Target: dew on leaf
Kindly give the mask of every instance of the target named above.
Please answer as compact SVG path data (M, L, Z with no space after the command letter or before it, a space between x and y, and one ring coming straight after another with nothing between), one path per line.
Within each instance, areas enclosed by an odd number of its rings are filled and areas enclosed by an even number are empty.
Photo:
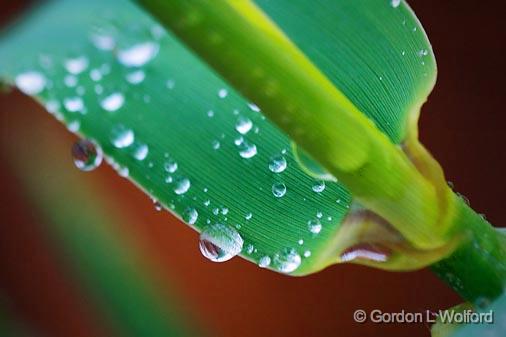
M141 70L137 70L126 75L126 78L129 83L134 85L139 84L143 82L145 78L145 72Z
M285 184L283 183L277 182L272 185L272 193L275 197L279 198L283 197L286 193L287 189Z
M191 187L191 183L189 179L185 177L178 177L175 182L174 192L178 195L182 195L186 193L190 188Z
M140 67L144 65L154 58L157 54L159 49L159 44L152 42L144 42L142 43L136 44L126 49L119 50L118 55L118 59L120 63L127 67Z
M38 94L43 91L45 87L47 82L45 76L39 72L35 71L30 71L28 72L22 73L16 76L15 82L17 87L24 93L28 95L34 95Z
M271 158L268 166L270 171L274 173L280 173L284 171L287 167L287 162L284 156L279 155Z
M312 190L317 193L320 193L324 191L326 186L324 181L318 181L312 186Z
M120 148L125 148L131 145L134 141L135 135L134 137L134 132L130 129L121 124L117 124L119 125L114 126L111 131L110 136L111 143L117 148L122 149Z
M132 154L134 158L140 161L144 160L147 156L149 152L149 148L147 144L141 143L135 143L134 145L133 152Z
M277 269L278 270L283 273L290 273L296 270L300 266L301 262L301 258L299 254L292 248L288 248L279 253L274 256L274 262Z
M237 121L235 127L236 131L243 135L247 134L251 129L253 125L252 121L248 118L243 116L240 116Z
M258 266L262 268L264 268L268 267L271 263L271 258L268 256L265 256L261 257L258 263Z
M84 56L74 58L66 59L64 63L65 69L70 73L74 75L77 75L81 73L86 70L89 64L88 58Z
M308 226L309 231L314 234L317 234L321 232L322 226L321 222L317 219L311 219L313 220L309 220L307 224Z
M101 163L103 159L103 156L101 148L93 143L91 140L82 139L75 142L72 147L71 152L74 164L79 170L84 171L91 171L98 167Z
M123 106L125 99L123 94L119 92L115 92L104 98L100 103L101 107L105 110L111 112L117 111L119 109Z
M198 212L195 208L189 207L187 208L186 208L183 214L183 220L190 225L191 225L195 224L198 219Z
M227 261L239 254L241 251L244 243L242 238L238 232L234 228L219 223L206 227L200 234L199 246L200 250L204 257L214 262L222 262Z
M69 97L64 99L64 106L67 111L72 112L83 112L84 110L84 103L82 99L82 98L75 96L77 97Z

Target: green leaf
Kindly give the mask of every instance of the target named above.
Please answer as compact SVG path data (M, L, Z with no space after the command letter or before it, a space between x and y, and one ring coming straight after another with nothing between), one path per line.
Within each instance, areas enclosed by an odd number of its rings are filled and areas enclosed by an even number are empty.
M300 275L316 271L338 261L340 252L335 250L341 225L353 198L340 182L326 182L323 192L315 192L322 183L306 173L306 167L300 167L291 149L291 140L259 112L257 107L242 97L153 20L129 2L117 0L79 2L61 0L41 7L23 22L10 30L0 43L0 77L35 96L73 131L97 142L120 173L126 175L150 195L189 223L196 209L198 217L193 226L200 231L212 224L223 223L239 232L244 241L242 256L258 263L263 257L269 257L275 270L286 271L286 259L300 256L303 262L292 274ZM362 0L351 2L321 1L309 11L303 2L277 2L259 1L259 5L278 22L288 35L321 69L343 93L397 143L405 139L409 113L415 113L431 88L435 77L435 65L430 46L417 20L405 4L394 8L389 1ZM281 156L287 161L287 169L280 173L271 172L269 162ZM120 127L127 137L117 144L126 145L133 132L135 140L130 146L118 148L111 137L118 133ZM137 52L152 53L152 59L138 67L144 60L132 57L133 47L138 47ZM320 221L323 229L317 235L309 229L311 221ZM286 194L279 198L273 195L273 188L286 185ZM171 161L177 162L177 170L172 174L166 165ZM81 65L86 65L84 72L79 72ZM147 158L141 155L148 148Z

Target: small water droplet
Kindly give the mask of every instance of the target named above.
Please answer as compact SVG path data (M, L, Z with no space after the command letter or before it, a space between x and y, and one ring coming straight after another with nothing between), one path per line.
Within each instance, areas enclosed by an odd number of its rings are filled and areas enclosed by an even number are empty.
M394 8L400 7L399 6L401 2L401 0L391 0L391 6Z
M271 263L271 258L268 256L265 256L261 257L258 263L258 266L262 268L264 268L268 267Z
M212 147L214 150L218 150L219 149L221 145L219 141L217 140L213 140L212 143Z
M253 157L257 154L257 148L255 144L249 143L244 140L238 145L239 149L239 154L242 158L247 159L249 159Z
M134 146L133 152L132 154L134 158L140 161L144 160L147 156L149 152L149 148L147 144L141 143L135 143Z
M65 60L64 65L67 71L73 75L77 75L81 73L86 70L89 64L89 63L88 59L84 56L73 58L72 58Z
M303 239L299 239L298 242L299 245L303 245L304 244L304 240Z
M72 112L83 112L84 110L84 103L82 99L82 98L75 96L77 97L73 97L65 98L64 101L64 106L67 111Z
M125 166L119 166L117 170L117 171L120 176L125 178L129 176L129 168Z
M122 149L120 148L125 148L131 145L134 141L135 135L134 137L134 132L130 129L121 124L114 126L111 131L110 136L111 143L117 148Z
M140 67L144 65L154 58L157 54L159 49L159 44L152 42L144 42L142 43L136 44L126 49L119 50L118 55L118 59L120 63L127 67Z
M419 51L418 54L419 57L427 56L428 55L428 51L427 49L423 49Z
M243 135L247 134L251 129L253 125L252 121L248 118L246 117L240 116L237 121L235 127L236 131Z
M283 197L286 193L287 189L285 184L283 183L277 182L272 185L272 192L275 197L279 198Z
M35 71L30 71L28 72L22 73L16 76L15 82L17 87L24 93L28 95L34 95L38 94L43 91L46 85L46 79L44 75L39 72Z
M170 90L174 89L175 85L175 81L171 79L170 79L166 81L166 87Z
M223 88L219 90L218 93L219 98L223 98L222 99L228 96L228 90Z
M91 36L92 43L94 44L97 49L104 50L113 50L116 44L115 39L110 35L104 35L96 34Z
M198 212L195 208L189 207L187 208L186 208L183 214L183 220L190 225L191 225L195 224L198 219Z
M80 122L79 120L76 120L69 122L67 126L68 130L75 133L75 132L79 131L80 127Z
M178 164L175 160L171 159L168 159L164 164L164 168L168 173L172 173L176 172L178 168Z
M72 157L75 165L79 170L84 171L91 171L98 167L101 163L103 159L103 156L101 148L95 145L91 140L81 139L74 143L71 150Z
M284 171L287 167L287 163L286 159L283 156L279 155L271 158L269 164L269 170L274 173L280 173Z
M301 258L299 254L293 248L289 248L284 250L283 252L274 256L274 262L277 269L281 272L286 273L290 273L296 270L300 266L301 262Z
M190 188L191 187L191 183L189 179L184 177L179 177L175 182L174 192L178 195L182 195L186 193Z
M323 217L323 213L321 211L317 211L316 216L319 220L320 219Z
M125 99L123 94L119 92L115 92L108 96L103 99L100 104L103 109L107 111L112 112L116 111L122 107L124 103Z
M253 216L254 215L250 212L246 214L245 217L246 220L250 220Z
M126 75L126 78L129 83L134 85L139 84L143 82L145 78L145 72L141 70L137 70Z
M161 211L163 208L160 202L156 201L154 201L154 207L156 211Z
M260 109L256 104L252 103L248 103L248 106L252 111L256 112L260 112Z
M218 223L207 227L202 231L200 235L199 248L204 257L214 262L222 262L227 261L239 254L241 251L244 243L242 238L238 232L231 227Z
M252 244L248 244L246 248L246 253L248 254L252 254L254 250L254 246Z
M311 256L311 251L310 250L306 250L303 255L307 258Z
M208 198L207 200L205 200L203 204L207 207L209 206L211 202L210 201Z
M316 182L312 187L312 190L317 193L320 193L324 191L326 186L324 181L318 181L320 182Z
M313 219L308 221L308 228L311 233L316 234L320 233L320 232L322 228L321 222L317 219Z

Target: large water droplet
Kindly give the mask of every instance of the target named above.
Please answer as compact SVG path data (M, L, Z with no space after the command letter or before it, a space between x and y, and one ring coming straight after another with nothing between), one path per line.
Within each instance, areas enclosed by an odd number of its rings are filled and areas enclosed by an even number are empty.
M322 225L319 219L313 219L308 221L308 228L311 233L316 234L320 233L320 232L322 228Z
M38 94L44 90L46 83L46 79L44 75L39 72L34 71L30 71L17 75L15 81L17 87L24 93L28 95L34 95Z
M255 144L248 143L248 142L244 140L238 145L239 149L239 153L242 158L249 159L253 157L257 154L257 148Z
M64 65L67 71L72 74L77 75L81 73L85 70L86 70L89 64L89 62L87 58L83 56L79 57L78 57L65 60Z
M119 92L115 92L108 96L103 99L100 104L103 109L110 112L113 112L119 109L123 106L125 99L123 94Z
M186 208L183 214L183 220L190 225L191 225L195 224L198 218L198 212L195 208L189 207L187 208Z
M246 117L240 116L237 121L235 127L236 129L239 133L244 135L250 131L253 125L252 121L248 118Z
M74 163L76 167L82 171L91 171L98 167L102 163L103 156L101 148L97 146L92 142L86 139L82 139L75 142L72 147L71 152Z
M240 253L244 242L239 233L231 227L218 223L205 228L200 235L199 247L201 252L205 257L214 262L223 262L229 260Z
M284 171L287 167L287 163L286 159L283 156L279 155L271 158L269 164L269 168L271 172L276 173L280 173Z
M283 183L277 182L279 183L274 183L272 186L272 192L275 197L279 198L283 197L286 193L287 189L285 184Z
M159 48L159 44L152 42L143 42L145 43L140 43L130 47L130 48L120 50L118 53L118 59L124 66L129 67L140 67L144 65L152 59L157 55Z
M181 195L186 193L190 188L191 187L191 183L189 179L184 177L180 177L176 179L175 184L174 191L177 195Z
M130 129L121 124L114 126L111 131L110 138L111 141L113 145L117 148L125 148L131 145L134 141L135 135L134 137L134 132Z
M281 272L286 273L290 273L296 270L300 266L301 262L301 258L299 254L293 248L289 248L284 250L283 252L274 256L274 261L277 269Z

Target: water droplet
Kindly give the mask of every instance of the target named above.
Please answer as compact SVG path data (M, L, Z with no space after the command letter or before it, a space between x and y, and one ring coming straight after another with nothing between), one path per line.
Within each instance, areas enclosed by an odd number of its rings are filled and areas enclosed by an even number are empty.
M76 86L78 81L77 77L73 75L66 75L64 78L64 83L67 87L72 88Z
M293 248L289 248L284 250L283 252L274 256L274 262L277 269L281 272L286 273L290 273L296 270L300 266L301 262L301 258L299 254Z
M97 146L91 141L85 139L81 139L74 143L72 147L71 152L74 163L76 167L82 171L91 171L98 167L101 163L103 159L103 156L101 148Z
M307 250L306 250L303 255L307 258L311 256L311 251Z
M322 228L321 222L317 219L313 219L308 221L308 228L311 233L316 234L320 233L320 232Z
M210 201L208 198L207 200L205 200L203 204L207 207L209 206L211 202Z
M151 60L157 55L159 49L159 45L153 42L144 42L132 46L126 49L123 49L118 52L118 59L120 63L127 67L140 67L144 65Z
M284 171L287 167L287 163L286 159L283 156L279 155L271 158L269 164L269 168L271 172L276 173L280 173Z
M252 244L248 244L246 248L246 253L248 254L252 254L254 250L254 246Z
M324 191L326 186L324 181L318 181L320 182L316 182L312 187L312 190L317 193L320 193Z
M316 215L318 219L321 219L323 217L323 213L321 211L317 211Z
M177 171L178 167L178 166L177 162L172 159L168 159L164 164L164 169L169 173L173 173Z
M195 208L189 207L187 208L186 208L183 214L183 220L190 225L191 225L195 224L198 218L198 212Z
M134 141L135 135L134 137L134 132L130 129L121 124L114 126L111 131L110 138L111 141L113 145L117 148L122 149L120 148L125 148L131 145Z
M255 144L248 143L248 142L243 140L238 146L239 146L239 153L242 158L249 159L253 157L257 154L257 148Z
M265 256L261 257L258 263L258 266L262 268L264 268L268 267L271 263L271 258L268 256Z
M39 72L34 71L30 71L17 75L15 81L17 87L24 93L28 95L34 95L38 94L43 91L46 85L46 79L44 75Z
M115 92L108 96L103 99L100 104L103 109L107 111L112 112L116 111L122 107L124 103L125 99L123 94L118 92Z
M418 54L419 57L427 56L428 55L428 51L427 49L423 49L419 51Z
M298 242L299 245L303 245L304 244L304 240L303 239L299 239Z
M111 50L115 48L116 43L113 37L109 35L101 35L97 34L91 36L92 43L94 44L97 49L106 50Z
M260 109L256 104L252 103L248 103L248 106L252 111L256 112L260 112Z
M65 98L64 101L64 106L67 111L72 112L83 112L84 110L84 103L82 99L82 98L75 96L77 97L73 97Z
M204 257L214 262L222 262L227 261L239 254L241 251L244 243L242 238L238 232L231 227L218 223L207 227L202 231L200 235L199 248Z
M178 195L182 195L186 193L190 188L191 187L191 183L189 179L184 177L179 177L175 182L174 192Z
M75 132L79 131L80 127L80 122L79 120L76 120L69 122L67 125L68 130L75 133Z
M221 145L219 141L217 140L213 140L212 143L212 147L214 150L218 150L219 149Z
M235 127L235 128L240 134L244 135L248 133L251 129L253 125L252 121L248 118L246 117L240 116L237 121Z
M229 209L227 207L223 207L221 211L221 212L223 215L227 215L229 213Z
M156 211L161 211L163 208L160 202L159 202L155 200L154 201L154 206Z
M136 70L138 71L135 71L126 75L126 78L128 82L135 85L135 84L139 84L144 81L145 77L145 72L141 70Z
M286 193L287 189L285 184L283 183L281 183L277 182L279 183L274 183L272 186L272 192L275 197L279 198L283 197Z
M129 176L129 168L125 166L119 166L117 170L117 171L120 176L125 178Z
M254 215L250 212L246 214L245 217L246 220L250 220L253 216Z
M372 261L377 262L386 262L390 253L385 249L369 244L358 244L347 249L341 254L340 258L342 262L349 262L358 259L363 259Z
M135 143L134 146L133 153L132 153L134 158L140 161L144 160L147 156L149 152L149 148L147 144L141 143Z
M166 87L170 90L172 90L175 86L175 81L170 79L166 81Z
M87 58L83 56L79 57L78 57L65 60L64 65L67 71L73 75L77 75L81 73L85 70L86 70L89 64L89 62Z
M224 98L228 96L228 90L223 88L219 90L218 93L219 98Z
M400 7L399 6L401 2L401 0L391 0L391 6L394 8Z

